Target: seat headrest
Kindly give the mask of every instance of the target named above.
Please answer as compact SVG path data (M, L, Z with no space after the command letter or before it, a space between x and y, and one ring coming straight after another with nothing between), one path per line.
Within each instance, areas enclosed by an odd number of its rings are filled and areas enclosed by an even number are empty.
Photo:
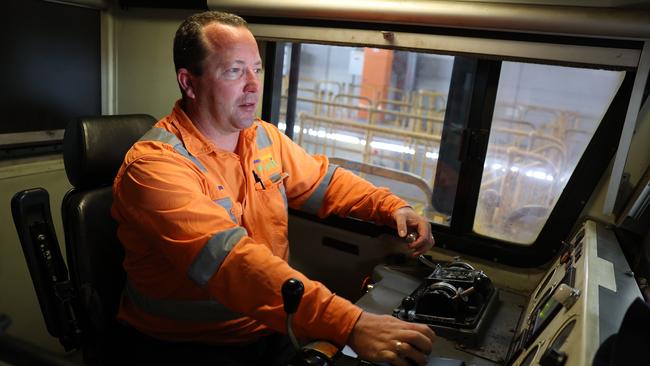
M156 121L154 117L144 114L135 114L131 115L120 115L85 117L80 118L68 124L64 134L64 163L67 176L71 184L76 188L87 188L112 184L126 153L132 145L154 125Z

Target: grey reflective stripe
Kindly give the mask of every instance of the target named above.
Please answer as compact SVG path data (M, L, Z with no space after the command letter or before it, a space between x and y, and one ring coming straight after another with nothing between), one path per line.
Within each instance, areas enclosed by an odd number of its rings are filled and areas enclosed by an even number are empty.
M234 215L231 210L233 206L232 201L229 197L225 197L225 198L218 199L214 201L216 203L223 207L229 214L231 219L233 223L238 224L236 217Z
M266 131L263 126L259 123L258 122L258 127L256 130L256 144L258 149L262 149L271 146L271 141Z
M199 287L204 287L210 279L217 271L225 258L242 237L246 236L248 232L243 228L238 226L231 229L218 232L208 240L189 268L188 275Z
M322 206L323 201L325 194L335 170L339 167L334 164L330 164L327 172L325 176L317 188L302 206L302 211L312 214L317 214Z
M159 141L173 146L173 147L177 152L193 162L200 169L204 172L208 171L194 156L189 153L183 144L178 138L178 137L166 130L157 127L153 127L143 136L141 137L139 141Z
M205 322L219 322L231 320L242 317L244 315L229 309L215 300L183 300L153 299L143 295L128 281L125 286L125 291L132 303L145 312L158 316L178 321Z
M270 180L274 183L281 179L282 177L283 176L279 173L276 173L271 176L270 175Z
M282 195L283 200L285 208L285 211L289 212L288 211L288 202L286 194L286 191L284 185L280 185L280 188L279 188Z

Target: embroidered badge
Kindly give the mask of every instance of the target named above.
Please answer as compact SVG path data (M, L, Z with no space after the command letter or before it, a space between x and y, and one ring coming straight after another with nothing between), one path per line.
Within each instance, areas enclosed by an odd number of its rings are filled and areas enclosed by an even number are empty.
M263 155L260 159L256 159L253 161L254 163L255 170L261 173L262 172L267 172L275 169L279 167L273 158L272 154L265 154L267 155Z

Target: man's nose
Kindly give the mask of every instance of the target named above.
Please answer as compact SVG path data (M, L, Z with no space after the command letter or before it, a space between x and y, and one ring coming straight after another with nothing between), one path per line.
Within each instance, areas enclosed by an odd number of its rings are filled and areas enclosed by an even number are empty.
M259 74L254 71L256 70L249 68L247 68L245 72L245 78L246 82L244 90L246 92L256 92L259 90L260 82L259 78Z

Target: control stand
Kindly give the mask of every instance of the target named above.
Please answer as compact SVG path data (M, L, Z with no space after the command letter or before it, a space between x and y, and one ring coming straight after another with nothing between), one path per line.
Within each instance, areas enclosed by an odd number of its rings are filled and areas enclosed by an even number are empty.
M427 324L439 335L467 345L473 345L480 337L498 300L498 293L488 276L482 271L474 269L471 265L458 261L447 263L436 263L432 273L423 279L422 283L409 295L404 298L399 306L393 311L393 315L403 320Z

